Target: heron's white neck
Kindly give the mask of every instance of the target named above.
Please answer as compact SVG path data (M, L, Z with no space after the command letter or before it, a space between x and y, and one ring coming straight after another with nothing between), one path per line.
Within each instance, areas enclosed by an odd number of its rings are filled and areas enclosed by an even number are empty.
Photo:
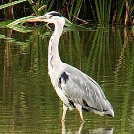
M48 53L48 68L50 73L50 69L51 70L55 67L56 68L62 63L59 55L59 47L58 49L59 43L59 39L63 30L63 26L65 25L61 25L57 23L56 22L54 32L51 37L49 42Z

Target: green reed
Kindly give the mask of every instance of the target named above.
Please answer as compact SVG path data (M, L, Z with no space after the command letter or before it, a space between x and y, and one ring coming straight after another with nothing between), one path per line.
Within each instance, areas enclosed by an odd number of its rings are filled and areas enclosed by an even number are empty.
M8 19L15 18L19 18L23 16L28 16L32 14L33 13L36 15L43 15L47 12L52 11L50 10L55 10L60 12L71 21L74 23L78 22L83 24L84 20L92 20L96 23L119 23L130 24L128 23L133 21L131 19L133 15L134 17L134 1L132 0L117 0L119 1L111 0L93 0L95 1L89 0L90 1L82 0L68 0L70 1L65 0L61 1L57 0L44 0L46 1L38 0L20 0L16 1L10 0L5 0L0 6L0 10L2 11L0 14L6 18Z

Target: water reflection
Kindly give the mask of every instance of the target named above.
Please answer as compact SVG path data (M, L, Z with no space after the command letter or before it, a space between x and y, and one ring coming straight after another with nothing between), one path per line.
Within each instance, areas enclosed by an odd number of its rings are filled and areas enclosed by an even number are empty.
M72 129L72 131L70 130L67 132L66 133L65 122L64 121L60 122L62 123L62 134L70 134L74 132ZM84 122L82 123L81 124L78 130L76 131L75 132L75 133L80 134L81 134L82 129L84 124Z
M81 134L113 134L113 130L115 129L111 128L104 128L90 129L84 130L83 128L84 122L81 123L79 129L75 131L73 130L66 130L65 126L65 122L63 120L62 125L62 134L74 134L72 133Z
M78 133L97 133L103 131L103 133L112 133L114 127L114 133L130 133L134 131L134 90L134 38L131 30L122 28L123 27L118 27L112 28L97 27L95 31L73 31L64 32L60 42L60 53L62 60L80 69L95 79L102 87L115 112L115 118L111 118L106 116L101 117L92 113L83 113L86 122L84 124L80 124L80 119L77 111L67 111L67 120L66 124L61 124L62 108L62 104L54 91L48 76L47 63L47 50L49 38L43 33L45 32L44 28L36 29L33 33L23 34L7 29L0 29L0 101L0 133L62 133Z

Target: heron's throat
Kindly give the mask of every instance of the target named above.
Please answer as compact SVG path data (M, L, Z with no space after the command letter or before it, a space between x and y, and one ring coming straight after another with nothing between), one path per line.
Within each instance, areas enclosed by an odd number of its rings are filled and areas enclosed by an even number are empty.
M55 29L54 32L51 37L49 42L48 55L48 66L49 70L55 68L53 67L58 67L59 64L61 64L61 60L59 54L59 41L61 34L63 30L63 26L55 25Z

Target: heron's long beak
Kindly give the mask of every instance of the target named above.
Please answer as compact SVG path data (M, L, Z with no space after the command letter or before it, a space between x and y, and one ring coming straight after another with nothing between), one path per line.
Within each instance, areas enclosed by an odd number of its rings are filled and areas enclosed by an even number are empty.
M39 17L32 18L27 20L26 22L45 22L45 19L48 19L44 16L37 16Z

